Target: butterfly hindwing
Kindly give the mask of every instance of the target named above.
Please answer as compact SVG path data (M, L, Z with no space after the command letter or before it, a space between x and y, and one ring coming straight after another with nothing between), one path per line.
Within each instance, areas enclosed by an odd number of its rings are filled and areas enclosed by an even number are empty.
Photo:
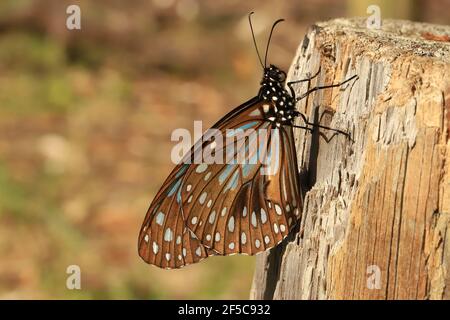
M140 232L138 246L139 255L148 263L153 264L162 268L179 268L199 261L214 253L203 245L186 226L181 205L180 191L183 186L183 177L188 167L187 163L177 166L167 179L163 186L157 195L149 208Z
M138 252L142 259L148 263L163 268L179 268L189 264L195 263L211 255L218 254L213 250L206 247L198 240L194 233L187 228L187 220L188 213L185 213L181 201L181 195L183 191L188 192L192 186L188 187L184 180L188 171L195 166L188 163L193 160L195 152L203 149L204 145L201 138L183 158L183 162L177 165L163 184L151 204L144 219L139 235L138 242ZM235 109L221 119L215 126L217 127L222 123L229 123L238 114L244 112L249 109L253 111L257 98L253 98ZM256 115L251 116L256 119Z

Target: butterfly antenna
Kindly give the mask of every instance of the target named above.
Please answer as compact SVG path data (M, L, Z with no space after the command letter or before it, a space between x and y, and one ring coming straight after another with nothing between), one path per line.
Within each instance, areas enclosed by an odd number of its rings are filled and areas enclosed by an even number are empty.
M276 20L272 26L270 34L268 40L266 48L264 63L264 67L266 67L267 58L268 54L268 51L272 35L274 29L277 24L285 20L283 19L278 19L277 22Z
M251 31L254 44L258 57L260 63L263 69L264 69L264 65L263 65L262 61L257 45L255 37L253 28L251 19L251 15L255 13L253 11L249 13L248 18Z

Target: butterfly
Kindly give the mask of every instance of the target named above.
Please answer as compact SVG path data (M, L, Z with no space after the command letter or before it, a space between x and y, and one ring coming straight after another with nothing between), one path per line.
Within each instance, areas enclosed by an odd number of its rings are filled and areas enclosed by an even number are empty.
M248 17L253 39L263 74L258 95L233 110L212 126L213 131L233 140L233 149L228 141L224 143L206 134L194 145L170 174L151 203L143 222L138 239L138 253L145 262L166 269L178 268L201 261L208 256L242 254L254 255L274 247L286 237L299 220L303 203L301 187L297 164L293 131L294 127L311 131L313 126L344 132L308 122L305 116L295 109L296 102L316 90L340 86L356 77L352 77L340 83L324 86L313 87L297 98L292 84L312 80L319 72L305 79L288 82L285 89L286 73L274 65L266 65L269 45L273 30L282 19L277 20L272 26L266 48L264 65L258 51L251 21L252 12ZM224 162L195 162L197 154L222 155L228 160ZM300 126L293 124L296 117L301 117L306 125ZM258 134L241 134L245 131Z

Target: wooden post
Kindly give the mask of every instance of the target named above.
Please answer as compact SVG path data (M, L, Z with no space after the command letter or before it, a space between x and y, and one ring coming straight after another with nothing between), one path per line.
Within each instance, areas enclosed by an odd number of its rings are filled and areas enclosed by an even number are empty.
M313 26L300 45L288 75L288 79L299 79L314 73L321 67L321 72L311 83L296 86L296 94L304 93L308 86L321 85L338 82L357 74L360 78L340 88L317 91L299 103L298 107L311 121L350 132L352 141L341 135L336 135L327 142L316 131L312 134L300 129L295 130L298 159L305 195L302 217L296 230L278 247L258 256L251 295L252 299L450 299L450 291L450 27L384 19L381 30L368 30L364 19L338 19ZM320 131L330 137L332 132Z

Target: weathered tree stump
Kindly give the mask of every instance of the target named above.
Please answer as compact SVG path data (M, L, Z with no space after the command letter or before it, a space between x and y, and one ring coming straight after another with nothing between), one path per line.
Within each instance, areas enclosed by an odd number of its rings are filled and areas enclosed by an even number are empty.
M298 228L279 247L258 256L251 297L255 299L450 299L450 146L449 140L450 122L450 27L400 21L384 21L380 30L367 29L364 19L338 19L313 26L301 44L289 72L288 79L299 79L316 72L321 65L321 72L311 83L296 86L297 95L303 92L309 87L339 82L357 73L360 78L340 88L317 91L299 103L298 108L313 122L349 131L351 140L340 134L333 136L331 132L321 131L331 139L327 142L317 131L310 133L300 129L295 130L299 167L305 191L303 213Z

